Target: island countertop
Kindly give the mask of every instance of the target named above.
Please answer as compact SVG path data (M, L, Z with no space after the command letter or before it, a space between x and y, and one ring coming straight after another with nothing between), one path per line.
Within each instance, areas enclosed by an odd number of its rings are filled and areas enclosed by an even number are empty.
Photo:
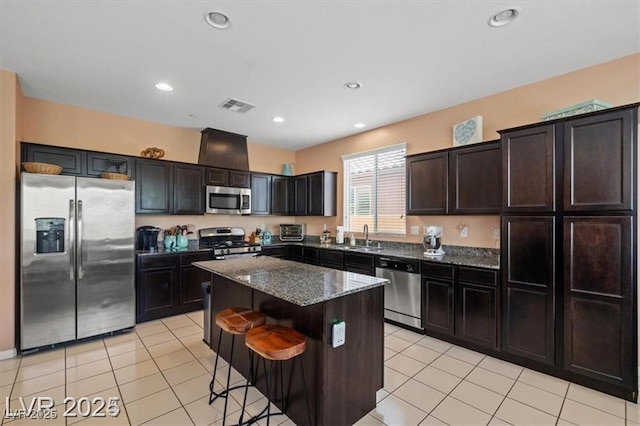
M306 306L323 302L350 294L363 291L386 284L390 280L344 271L338 270L265 256L254 257L244 256L234 259L194 262L193 265L236 282L299 306Z

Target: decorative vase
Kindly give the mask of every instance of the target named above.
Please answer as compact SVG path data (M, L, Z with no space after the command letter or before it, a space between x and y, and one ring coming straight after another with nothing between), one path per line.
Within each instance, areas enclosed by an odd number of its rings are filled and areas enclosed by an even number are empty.
M186 235L177 235L176 238L177 247L180 248L186 248L188 245L188 239Z
M165 249L171 250L172 249L176 248L176 236L172 235L165 235L164 238L164 243Z

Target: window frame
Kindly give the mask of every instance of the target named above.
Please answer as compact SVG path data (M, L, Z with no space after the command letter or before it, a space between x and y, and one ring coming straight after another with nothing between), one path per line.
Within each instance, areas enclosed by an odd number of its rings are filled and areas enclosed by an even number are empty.
M363 185L351 186L351 176L348 172L348 167L349 161L371 156L376 156L396 151L403 151L403 157L406 157L407 142L400 143L371 150L348 154L342 156L343 168L343 222L346 232L359 232L359 230L351 230L351 223L351 204L350 202L352 189L359 187L370 186L370 210L373 217L373 223L369 224L369 230L370 234L396 236L407 236L406 223L406 200L402 204L403 212L401 216L404 226L402 232L378 231L378 179L377 158L374 158L373 174L374 174L371 184ZM404 195L406 198L406 164L404 164L405 169L401 176Z

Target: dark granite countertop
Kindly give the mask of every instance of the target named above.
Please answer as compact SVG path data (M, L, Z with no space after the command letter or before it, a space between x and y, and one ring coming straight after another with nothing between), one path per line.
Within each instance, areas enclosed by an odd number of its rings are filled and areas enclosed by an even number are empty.
M193 265L249 287L294 304L301 306L307 306L377 287L389 282L387 279L370 276L274 258L268 256L252 257L249 256L221 261L217 260L198 262L194 262Z
M211 252L214 250L210 248L205 249L201 249L196 245L191 245L185 248L174 249L170 250L164 248L163 246L159 245L158 248L152 251L148 250L136 250L135 254L139 256L148 256L159 255L178 254L190 253L205 252Z
M379 250L377 247L377 240L373 242L372 246L368 249L361 245L351 246L347 245L323 244L316 242L305 242L296 243L284 242L264 246L262 247L291 245L297 245L308 247L358 253L363 253L375 255L423 260L427 261L457 265L479 267L491 269L500 269L499 250L495 249L455 246L444 246L445 255L439 256L425 256L423 247L418 244L394 243L382 242L384 244Z

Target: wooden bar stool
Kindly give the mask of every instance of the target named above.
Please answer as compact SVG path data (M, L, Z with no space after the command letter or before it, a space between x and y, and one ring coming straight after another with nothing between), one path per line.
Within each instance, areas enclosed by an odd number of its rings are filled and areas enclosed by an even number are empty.
M248 420L245 424L251 424L261 419L266 417L268 426L270 416L283 414L286 409L289 395L283 406L284 410L277 413L271 413L270 408L271 403L270 396L270 371L267 371L266 360L275 361L285 361L296 357L299 361L300 365L304 391L306 402L309 425L311 425L311 416L303 364L300 355L305 351L306 345L306 341L304 335L291 328L278 325L273 325L269 324L253 328L246 333L245 340L245 345L252 351L262 357L264 371L265 371L267 406L257 415ZM245 388L245 392L239 424L243 424L243 416L246 403L248 388ZM282 368L280 369L281 393L283 388L282 377Z
M246 385L241 385L230 388L230 378L233 360L235 337L237 335L243 335L255 327L262 326L265 322L265 315L260 312L248 308L240 307L235 307L220 311L216 316L215 323L220 329L213 374L209 387L210 388L209 405L219 397L225 398L223 418L223 426L225 423L228 401L228 395L231 390L240 388ZM226 387L222 392L218 393L214 391L215 381L223 331L230 334L232 336ZM253 384L253 354L249 350L250 364L250 374L246 386L249 386L249 379Z

